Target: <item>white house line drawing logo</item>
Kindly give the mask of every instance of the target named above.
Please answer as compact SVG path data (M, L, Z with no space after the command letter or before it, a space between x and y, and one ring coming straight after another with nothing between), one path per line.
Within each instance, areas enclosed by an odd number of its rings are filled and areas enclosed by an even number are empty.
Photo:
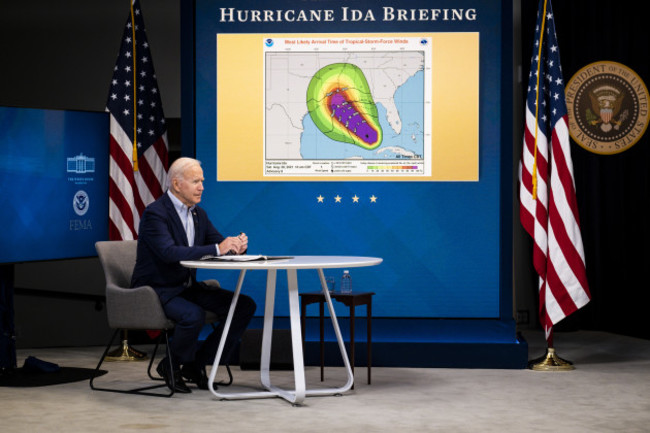
M67 158L67 173L76 173L80 174L87 173L95 173L95 157L87 157L82 153L76 156Z

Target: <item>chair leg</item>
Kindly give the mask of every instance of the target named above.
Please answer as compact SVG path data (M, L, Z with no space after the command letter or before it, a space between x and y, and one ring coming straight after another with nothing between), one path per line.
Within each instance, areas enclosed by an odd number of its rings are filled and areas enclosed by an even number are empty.
M226 367L229 378L228 382L218 382L218 385L221 386L230 386L233 382L233 377L230 366L228 365L226 365Z
M165 379L159 376L154 376L151 371L152 371L154 360L156 356L162 334L156 340L155 346L148 366L147 373L151 380L161 381ZM222 386L230 386L233 382L233 375L230 366L226 365L227 372L228 376L228 381L222 381L217 383L217 385ZM170 353L167 353L167 358L171 359ZM213 328L216 326L212 323ZM169 347L169 344L166 345Z
M120 330L118 328L113 334L110 339L101 357L100 358L99 362L92 375L89 382L90 388L94 390L99 390L94 385L94 380L98 375L100 368L106 357L108 352Z
M152 370L157 351L159 347L160 341L162 337L162 332L156 339L154 348L149 364L148 363L147 373L150 379L154 380L158 380L160 381L165 379L159 376L155 376L152 374ZM171 358L168 352L168 357L171 361ZM169 344L167 344L168 348ZM171 370L173 371L173 367Z
M161 384L150 386L142 387L126 390L111 388L97 387L94 382L97 377L101 367L112 345L120 330L118 329L113 334L108 343L90 380L90 386L91 390L129 394L145 395L159 397L170 397L174 394L174 390L167 388L166 384ZM168 335L167 331L163 330L167 350L167 354L170 364L171 362L171 354L169 346ZM170 391L166 394L160 393L149 392L147 391L164 387ZM153 361L153 356L148 369L149 377L151 377L149 370ZM160 337L159 338L155 348L157 348Z
M152 374L152 370L154 362L162 335L160 335L156 340L153 352L148 366L147 373L151 380L161 381L165 379L159 376L155 376ZM227 372L228 376L228 382L222 381L217 383L217 385L222 386L230 386L233 382L233 375L230 366L226 365ZM168 358L171 359L170 353L167 353Z

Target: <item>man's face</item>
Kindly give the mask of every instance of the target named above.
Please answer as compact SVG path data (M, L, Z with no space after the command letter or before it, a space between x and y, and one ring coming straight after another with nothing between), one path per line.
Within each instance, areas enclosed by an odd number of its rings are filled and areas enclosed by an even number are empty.
M204 179L203 175L203 171L200 166L194 165L185 170L184 175L182 179L174 179L173 183L175 195L187 206L190 207L197 204L201 201L201 196L204 189L203 184Z

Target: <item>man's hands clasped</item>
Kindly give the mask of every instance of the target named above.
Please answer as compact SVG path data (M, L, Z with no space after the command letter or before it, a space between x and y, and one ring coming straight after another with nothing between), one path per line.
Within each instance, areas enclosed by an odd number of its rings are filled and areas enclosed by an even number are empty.
M228 237L223 241L219 245L219 249L221 254L243 254L247 251L248 245L248 238L245 233L241 233L235 237Z

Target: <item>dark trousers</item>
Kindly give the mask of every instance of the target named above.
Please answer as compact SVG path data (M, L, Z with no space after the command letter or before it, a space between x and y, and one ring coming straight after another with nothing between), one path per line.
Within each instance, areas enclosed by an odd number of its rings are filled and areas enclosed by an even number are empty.
M208 288L200 283L195 283L192 287L188 288L178 296L171 298L163 307L166 315L176 323L175 329L170 344L170 348L175 366L194 362L199 366L204 366L213 363L221 337L234 292L220 288ZM256 311L256 305L252 298L246 295L240 294L229 330L221 359L223 365L229 363L233 351ZM205 324L205 310L215 313L219 319L218 325L203 343L199 345L199 335Z

